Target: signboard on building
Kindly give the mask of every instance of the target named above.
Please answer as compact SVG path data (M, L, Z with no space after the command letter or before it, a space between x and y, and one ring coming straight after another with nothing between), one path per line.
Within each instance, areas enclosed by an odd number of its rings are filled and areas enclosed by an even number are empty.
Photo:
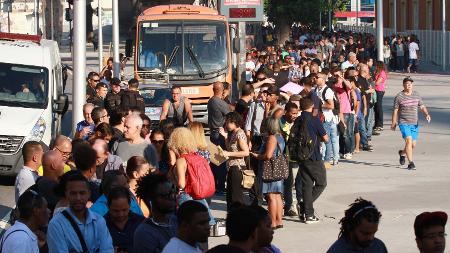
M228 18L229 22L263 22L263 12L264 7L263 0L220 0L220 13Z

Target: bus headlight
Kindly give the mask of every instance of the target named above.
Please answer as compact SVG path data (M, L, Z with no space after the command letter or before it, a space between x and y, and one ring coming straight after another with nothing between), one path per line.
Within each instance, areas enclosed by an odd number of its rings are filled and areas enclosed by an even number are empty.
M37 121L35 125L30 133L29 138L30 141L41 141L45 132L46 128L45 120L41 117L37 120Z

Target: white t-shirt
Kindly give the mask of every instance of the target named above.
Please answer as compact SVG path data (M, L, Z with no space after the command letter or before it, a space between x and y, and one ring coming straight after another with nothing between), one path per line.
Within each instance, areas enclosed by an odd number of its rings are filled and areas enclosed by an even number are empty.
M246 61L245 65L246 71L245 73L246 75L246 81L252 82L253 81L252 72L254 69L255 71L256 66L254 62L252 61ZM249 70L246 69L251 69Z
M323 86L325 87L316 87L315 91L317 96L318 96L321 101L322 105L322 111L326 122L329 122L335 119L332 109L328 109L323 107L323 106L325 102L323 99L323 95L322 94L325 89L328 86ZM325 98L327 100L333 100L334 96L334 93L332 89L331 88L327 88L329 89L326 89Z
M172 237L169 242L164 248L162 252L163 253L202 253L201 249L197 246L198 247L193 247L176 237Z
M415 42L411 42L409 45L409 58L412 59L416 59L418 58L417 53L418 50L419 52L419 47L417 43Z

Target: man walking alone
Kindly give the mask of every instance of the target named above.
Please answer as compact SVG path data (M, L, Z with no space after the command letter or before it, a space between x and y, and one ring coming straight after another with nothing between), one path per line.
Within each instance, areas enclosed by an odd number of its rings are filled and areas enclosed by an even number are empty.
M423 113L429 124L431 121L431 117L419 94L415 91L413 91L413 80L409 77L403 78L403 84L404 90L397 94L394 100L394 108L392 116L392 123L391 128L394 132L398 123L402 136L405 141L405 145L404 149L399 151L400 161L401 166L405 164L405 158L407 157L409 162L408 169L411 170L415 169L415 165L413 161L413 149L415 148L419 131L418 120L418 107Z

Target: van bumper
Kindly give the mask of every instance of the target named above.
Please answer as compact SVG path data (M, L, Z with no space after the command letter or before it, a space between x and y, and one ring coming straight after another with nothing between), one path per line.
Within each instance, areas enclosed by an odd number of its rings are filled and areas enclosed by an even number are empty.
M23 161L21 148L19 151L14 154L0 154L0 176L16 176L21 168L23 167Z

